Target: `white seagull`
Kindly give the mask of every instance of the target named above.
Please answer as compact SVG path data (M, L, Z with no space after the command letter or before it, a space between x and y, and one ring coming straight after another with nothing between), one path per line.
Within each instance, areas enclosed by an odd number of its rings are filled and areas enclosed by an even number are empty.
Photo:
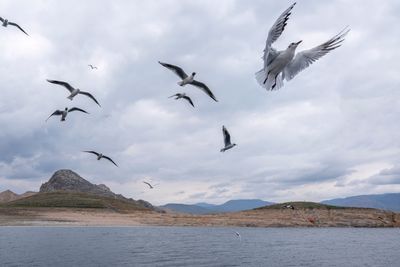
M289 81L295 77L300 72L309 66L314 62L332 50L340 47L349 29L346 28L329 40L316 47L306 50L300 52L295 55L296 48L302 41L291 43L286 50L279 51L272 47L272 45L280 36L284 30L292 10L296 3L294 3L280 15L269 31L263 56L264 66L262 69L255 74L257 80L260 85L268 90L278 89L283 86L283 80Z
M166 63L160 62L159 60L159 64L174 72L177 76L179 76L182 80L178 82L178 85L183 86L187 85L188 84L192 85L200 89L213 99L214 101L218 102L218 101L214 95L208 87L203 83L195 80L194 77L197 74L194 72L189 76L185 73L183 69L177 66Z
M230 149L237 145L238 144L233 143L232 145L230 138L231 139L230 135L228 131L224 125L222 128L222 130L224 139L224 143L225 147L220 150L220 152L225 152L225 151Z
M182 98L186 100L194 107L194 105L190 97L189 97L184 93L178 93L169 97L170 98L175 97L175 100L182 99Z
M118 167L118 166L111 158L107 156L102 154L103 153L99 153L95 151L82 151L84 152L93 154L97 156L97 160L99 160L103 158L108 160L114 164L114 165Z
M68 113L70 112L77 111L78 111L89 114L89 113L82 109L75 107L68 109L67 107L63 110L57 110L52 113L46 120L46 123L48 119L53 116L57 116L61 115L61 120L59 121L65 121Z
M87 65L93 70L94 69L99 69L97 67L92 65L92 64Z
M72 87L69 83L61 81L53 80L46 80L50 83L60 85L66 88L70 93L70 94L67 98L71 100L77 95L80 94L87 96L90 98L97 104L101 107L101 106L98 101L94 98L94 96L87 92L83 91L80 90L80 89Z
M28 34L17 24L13 22L8 21L7 19L2 19L4 18L0 17L0 21L2 22L2 26L7 27L9 25L15 26L16 27L28 36L30 35Z
M241 236L239 232L235 231L235 235L240 239L238 240L241 240Z

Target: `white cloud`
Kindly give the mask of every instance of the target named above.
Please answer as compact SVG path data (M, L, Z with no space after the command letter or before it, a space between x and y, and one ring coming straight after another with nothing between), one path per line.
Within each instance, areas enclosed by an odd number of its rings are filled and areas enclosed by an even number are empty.
M297 4L281 38L276 44L280 49L299 39L305 40L299 49L305 49L324 41L349 24L352 29L341 48L324 57L276 92L266 92L254 81L254 74L262 65L261 56L267 32L274 20L291 2L277 1L141 1L38 1L11 0L1 2L2 15L21 24L32 37L28 37L11 27L0 29L1 68L0 76L3 86L0 102L0 165L1 189L31 190L49 178L56 169L69 167L94 183L106 183L113 190L129 197L146 199L158 204L174 201L191 203L201 201L220 202L233 198L260 198L273 201L298 199L317 200L348 195L382 192L398 189L397 180L380 171L394 167L399 160L399 77L397 72L399 29L386 26L399 24L400 5L395 1L330 1L302 1ZM199 79L207 83L220 101L216 104L195 87L178 87L176 75L157 64L158 60L179 64L188 72L196 71ZM67 90L45 82L47 78L65 80L78 87L93 93L103 106L98 108L90 99L78 97L72 102L66 99ZM50 113L66 106L77 106L88 110L91 115L73 114L63 124L56 119L43 122ZM110 155L121 167L94 160L80 152L86 149L95 149ZM222 145L221 125L227 126L237 147L223 154L218 151ZM193 98L196 108L166 97L183 90ZM150 177L161 184L156 190L146 191L141 182L143 177ZM94 72L86 65L93 64L100 68Z

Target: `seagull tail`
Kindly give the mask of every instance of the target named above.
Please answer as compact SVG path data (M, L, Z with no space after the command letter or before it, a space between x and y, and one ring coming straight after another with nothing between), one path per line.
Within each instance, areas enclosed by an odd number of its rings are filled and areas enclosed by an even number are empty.
M261 86L267 90L276 90L282 87L283 85L283 83L282 74L279 74L275 81L275 75L271 74L268 75L268 79L267 76L266 71L263 69L262 69L256 73L255 74L256 79L260 86Z
M255 77L260 86L262 86L262 87L266 88L264 82L267 77L264 68L259 71L255 73Z

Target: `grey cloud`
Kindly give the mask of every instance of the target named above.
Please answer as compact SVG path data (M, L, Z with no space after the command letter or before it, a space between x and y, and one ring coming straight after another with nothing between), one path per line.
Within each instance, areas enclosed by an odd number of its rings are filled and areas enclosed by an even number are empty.
M348 24L352 29L342 47L323 58L276 92L266 92L255 83L254 74L262 65L261 56L267 32L274 19L292 2L288 1L144 1L56 1L34 2L9 0L0 4L4 16L16 18L31 33L31 39L4 28L0 37L1 61L0 76L3 86L0 102L0 154L1 178L45 181L58 168L71 168L92 181L124 183L123 194L135 198L133 181L149 176L163 184L193 181L202 184L211 192L197 193L198 187L185 188L185 194L178 194L188 202L199 199L221 202L231 197L257 197L272 200L286 190L298 191L306 186L346 181L343 177L353 174L356 166L383 162L391 165L399 160L398 118L400 114L397 65L400 60L398 49L399 29L386 26L398 24L400 5L395 1L326 1L298 1L283 36L277 43L277 48L285 48L292 40L304 39L301 49L313 47L336 33ZM189 87L181 88L176 85L177 77L158 65L158 60L174 63L198 74L198 78L207 83L221 102L213 103L198 89ZM102 105L101 109L85 98L66 100L67 92L46 82L47 78L65 80L94 94ZM77 106L89 110L90 116L70 116L64 124L56 120L43 122L52 111L67 106ZM96 149L113 157L121 166L117 169L103 162L98 162L80 152L86 149ZM238 146L224 154L219 152L222 142L221 125L226 125ZM168 98L169 94L186 91L195 100L196 110ZM147 200L159 204L176 200L146 193ZM364 182L351 189L356 193L366 193ZM378 189L375 181L367 180L369 193ZM330 188L325 187L317 193L330 195ZM89 63L99 66L96 72L87 68ZM303 193L305 199L314 192ZM388 178L396 175L379 174ZM398 183L395 178L387 183Z

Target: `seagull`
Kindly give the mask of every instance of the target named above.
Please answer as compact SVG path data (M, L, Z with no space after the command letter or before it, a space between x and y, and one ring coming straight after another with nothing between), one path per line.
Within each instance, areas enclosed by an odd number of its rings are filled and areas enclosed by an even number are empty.
M63 110L57 110L52 113L46 120L46 123L48 119L53 116L57 116L61 115L61 121L65 121L68 113L70 112L77 111L78 111L89 114L89 113L82 109L75 107L68 109L67 107Z
M175 97L175 100L181 99L181 98L185 99L194 107L195 107L190 97L189 97L184 93L178 93L169 97L170 98Z
M318 46L295 54L296 49L302 41L294 42L290 44L286 50L279 51L272 47L272 45L280 36L284 30L292 10L296 3L294 3L280 15L269 31L263 56L264 66L262 69L255 74L257 82L267 90L271 90L278 89L283 86L284 79L288 81L292 79L300 72L308 67L314 62L325 55L329 52L341 46L344 38L350 30L346 28L330 39Z
M149 183L144 181L142 182L148 185L150 189L151 189L155 188Z
M118 167L118 165L109 157L100 153L93 151L82 151L84 152L93 154L97 156L97 160L99 160L103 158L108 160L114 164L114 165Z
M70 94L67 98L71 100L73 100L74 97L79 94L85 95L92 99L93 101L101 107L101 106L98 101L94 98L94 96L87 92L83 91L80 90L80 89L72 87L69 83L61 81L53 80L49 80L47 79L48 82L54 84L60 85L65 87L70 93Z
M230 149L237 145L238 144L232 143L234 144L231 144L230 135L228 131L225 127L224 125L222 128L223 135L224 137L224 141L225 147L220 150L220 152L225 152L225 151Z
M87 65L92 69L99 69L97 67L92 65L92 64Z
M218 101L214 95L208 87L204 83L194 80L194 76L197 74L194 72L189 76L185 73L183 69L177 66L165 63L159 61L159 65L160 64L168 69L172 71L182 79L177 85L184 86L188 84L189 84L199 88L200 89L213 99L214 101L218 102Z
M1 23L2 21L2 26L7 27L9 25L15 26L16 27L28 36L30 35L26 33L18 24L11 22L6 19L3 19L1 16L0 18Z
M239 232L235 231L235 235L240 239L238 240L241 240L241 236Z

